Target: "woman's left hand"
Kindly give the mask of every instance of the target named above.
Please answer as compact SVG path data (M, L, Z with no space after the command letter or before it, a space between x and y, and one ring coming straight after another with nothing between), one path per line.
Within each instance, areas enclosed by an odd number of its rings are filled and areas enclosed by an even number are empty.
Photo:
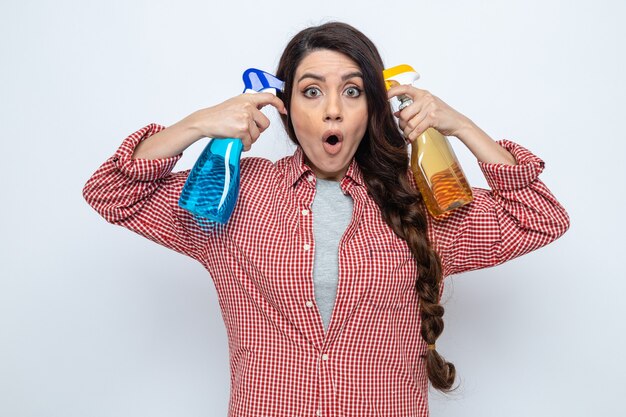
M391 88L388 92L388 98L396 96L407 95L413 99L413 103L394 114L399 120L399 127L403 132L406 139L412 142L431 126L445 136L454 136L458 137L460 131L472 122L467 117L455 110L440 99L432 94L428 91L419 89L411 85L399 85Z

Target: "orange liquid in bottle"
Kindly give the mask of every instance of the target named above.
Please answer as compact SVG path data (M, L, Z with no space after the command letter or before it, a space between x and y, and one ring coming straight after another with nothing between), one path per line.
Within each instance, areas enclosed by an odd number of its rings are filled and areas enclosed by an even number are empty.
M457 208L469 203L473 200L472 190L452 149L446 138L433 128L429 128L412 144L411 161L411 168L427 208L433 217L437 217Z

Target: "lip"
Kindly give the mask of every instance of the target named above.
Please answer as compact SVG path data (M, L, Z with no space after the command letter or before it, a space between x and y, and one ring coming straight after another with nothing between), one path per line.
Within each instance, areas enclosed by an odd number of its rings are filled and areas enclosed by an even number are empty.
M323 136L323 140L322 144L324 149L327 154L333 156L338 155L342 148L343 140L343 135L341 131L335 129L329 130L325 132ZM339 140L333 145L326 141L330 136L336 136Z
M324 133L322 139L325 144L326 142L326 141L330 136L334 136L333 135L337 137L339 142L342 142L343 140L343 135L341 131L340 130L332 129L334 130L329 130Z

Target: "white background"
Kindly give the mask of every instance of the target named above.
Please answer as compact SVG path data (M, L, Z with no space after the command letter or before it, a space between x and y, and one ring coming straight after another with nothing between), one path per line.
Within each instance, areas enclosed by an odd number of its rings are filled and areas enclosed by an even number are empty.
M168 126L196 110L211 106L241 92L241 72L251 66L274 72L282 49L293 35L306 26L337 19L358 27L377 44L387 66L409 63L422 75L419 84L476 122L495 139L514 139L547 162L541 178L570 213L572 228L553 244L497 267L459 275L449 280L445 296L445 330L438 342L439 351L457 366L461 386L454 395L430 394L432 416L612 416L620 414L626 389L625 337L624 222L624 134L626 7L624 1L410 1L400 2L328 1L290 2L256 1L1 1L0 8L0 137L2 141L2 198L0 224L0 415L9 417L226 416L229 392L229 362L226 334L212 281L199 263L104 221L84 202L81 192L85 181L127 136L152 121ZM282 127L275 122L248 153L276 160L292 151ZM473 186L487 187L473 155L455 137L450 139ZM206 138L189 148L175 170L190 169L206 142ZM268 108L266 113L277 122L276 111Z

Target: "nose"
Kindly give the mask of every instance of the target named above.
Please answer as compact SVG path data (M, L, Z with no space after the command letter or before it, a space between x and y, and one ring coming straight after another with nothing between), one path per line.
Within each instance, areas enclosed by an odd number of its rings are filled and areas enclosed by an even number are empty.
M324 114L324 121L342 121L343 117L342 112L342 105L340 97L334 94L331 94L327 96L325 111Z

